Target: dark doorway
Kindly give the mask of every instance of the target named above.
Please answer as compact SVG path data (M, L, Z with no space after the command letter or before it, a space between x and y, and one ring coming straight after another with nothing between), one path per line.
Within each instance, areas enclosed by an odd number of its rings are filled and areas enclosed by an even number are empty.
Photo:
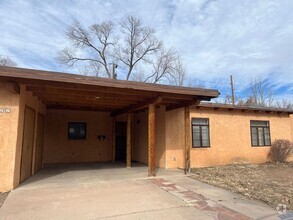
M116 145L115 160L118 161L126 161L126 143L127 139L126 134L127 123L125 122L116 122L116 141Z

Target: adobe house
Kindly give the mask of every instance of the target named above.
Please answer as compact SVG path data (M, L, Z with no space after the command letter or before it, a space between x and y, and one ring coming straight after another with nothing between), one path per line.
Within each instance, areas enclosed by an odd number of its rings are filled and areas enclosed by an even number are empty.
M244 161L254 163L262 163L267 161L267 155L272 141L276 139L287 139L292 140L293 136L292 130L293 120L289 117L292 112L284 110L255 109L199 103L203 101L209 101L219 95L218 90L169 86L82 76L78 75L9 67L0 67L0 192L10 190L16 187L43 167L49 164L124 161L126 167L131 167L132 161L137 161L148 165L148 176L155 176L155 167L168 168L181 168L187 171L192 167L198 167L220 165Z

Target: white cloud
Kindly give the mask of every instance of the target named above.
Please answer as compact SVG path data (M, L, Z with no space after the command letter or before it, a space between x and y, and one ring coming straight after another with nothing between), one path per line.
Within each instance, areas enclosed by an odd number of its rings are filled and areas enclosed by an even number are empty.
M250 78L259 74L273 82L277 83L279 94L283 91L288 97L292 97L293 77L293 64L292 60L293 54L293 1L289 0L245 0L241 1L235 0L155 0L151 1L143 0L128 0L120 1L116 0L100 1L85 0L81 1L74 0L30 1L17 0L13 1L3 0L0 4L0 54L10 55L20 66L63 71L67 70L55 61L57 51L65 46L64 29L75 19L88 26L95 22L100 22L104 20L117 20L126 13L130 13L142 18L145 23L156 28L159 36L167 46L175 47L180 53L186 63L189 77L196 79L208 86L219 88L225 92L229 87L229 75L232 74L240 92L246 89Z

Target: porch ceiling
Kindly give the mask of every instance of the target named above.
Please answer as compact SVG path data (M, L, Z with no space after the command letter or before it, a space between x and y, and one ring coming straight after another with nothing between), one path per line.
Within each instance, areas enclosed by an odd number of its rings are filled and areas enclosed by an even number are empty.
M5 81L12 82L18 85L22 84L26 86L26 90L31 92L46 104L47 108L52 109L70 109L83 110L106 111L111 111L113 116L127 112L136 111L144 108L153 103L163 105L169 110L191 105L198 104L202 99L207 101L220 95L217 90L171 86L153 84L101 78L84 76L72 74L38 70L8 67L0 67L0 80Z

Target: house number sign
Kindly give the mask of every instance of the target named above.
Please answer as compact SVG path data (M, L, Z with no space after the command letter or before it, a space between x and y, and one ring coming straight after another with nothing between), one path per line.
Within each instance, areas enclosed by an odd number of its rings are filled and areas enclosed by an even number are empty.
M9 108L0 108L0 113L11 113L11 109Z

